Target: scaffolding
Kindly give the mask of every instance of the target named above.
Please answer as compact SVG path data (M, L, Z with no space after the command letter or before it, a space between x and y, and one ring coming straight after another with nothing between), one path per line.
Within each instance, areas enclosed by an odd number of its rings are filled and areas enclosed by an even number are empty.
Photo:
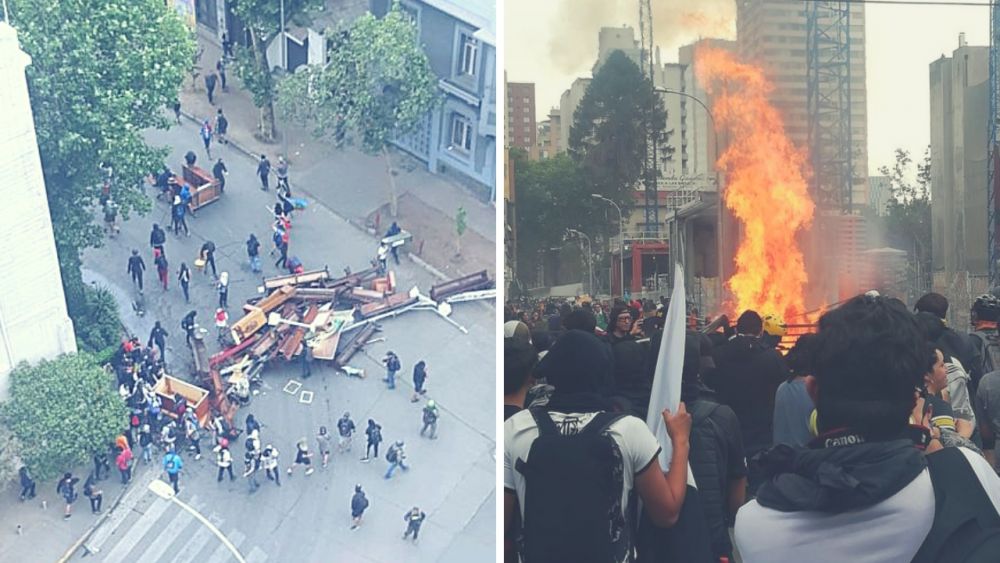
M852 212L852 192L854 172L852 155L851 116L850 1L814 1L806 4L807 50L808 141L813 174L813 189L814 199L820 208L837 209L846 215Z
M1000 1L992 0L990 8L989 90L989 137L987 151L987 172L988 254L988 268L990 284L995 287L1000 284L998 268L1000 259L1000 249L998 249L997 198L997 184L1000 179L1000 155L998 155L998 138L1000 123Z
M658 235L659 227L658 192L657 179L658 166L657 153L658 149L656 136L651 130L646 137L646 156L643 168L644 206L645 231L654 236ZM651 8L651 0L639 0L640 13L639 18L641 48L640 53L642 70L650 82L652 88L655 84L655 64L653 52L653 24ZM655 105L656 96L652 96Z

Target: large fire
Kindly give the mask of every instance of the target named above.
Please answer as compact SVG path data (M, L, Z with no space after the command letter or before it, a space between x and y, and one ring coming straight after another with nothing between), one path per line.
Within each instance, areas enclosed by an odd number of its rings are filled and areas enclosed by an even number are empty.
M815 208L807 189L805 154L794 146L785 134L782 117L769 101L772 86L760 68L737 60L729 51L703 47L696 54L697 79L712 99L712 112L718 129L728 134L728 146L717 163L726 176L724 204L743 225L743 232L735 258L736 272L727 283L736 300L735 311L754 309L762 315L777 314L787 319L805 312L804 288L808 278L796 234L810 226Z

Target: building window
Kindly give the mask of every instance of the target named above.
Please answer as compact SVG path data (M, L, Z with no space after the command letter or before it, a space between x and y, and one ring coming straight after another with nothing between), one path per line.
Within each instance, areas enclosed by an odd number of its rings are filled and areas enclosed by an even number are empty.
M527 116L526 116L522 118L523 123L530 123L530 118Z
M453 114L452 119L451 136L451 140L449 148L459 150L467 153L472 151L472 125L466 118L458 114Z
M461 47L460 68L461 74L475 76L477 71L478 49L478 41L471 36L463 33L461 36Z

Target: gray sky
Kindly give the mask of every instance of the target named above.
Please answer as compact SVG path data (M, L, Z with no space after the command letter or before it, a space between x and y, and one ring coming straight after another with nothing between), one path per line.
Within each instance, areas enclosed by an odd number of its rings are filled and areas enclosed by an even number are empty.
M892 164L894 148L909 149L919 159L929 142L929 88L928 65L943 54L950 56L958 44L958 34L964 30L969 45L988 45L988 7L866 5L869 154L870 173L875 174L878 166ZM575 77L588 75L597 53L597 33L600 26L638 25L638 0L504 0L505 68L509 81L535 82L538 119L543 119ZM735 3L730 0L653 0L654 36L664 62L676 61L678 47L701 37L735 37ZM670 11L658 16L664 5L670 5Z

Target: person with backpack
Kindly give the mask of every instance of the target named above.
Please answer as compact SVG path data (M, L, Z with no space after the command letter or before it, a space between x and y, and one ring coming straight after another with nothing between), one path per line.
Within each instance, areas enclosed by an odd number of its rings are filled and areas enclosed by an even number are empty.
M381 425L377 424L373 419L368 419L367 427L365 431L367 439L366 452L361 461L368 462L372 459L377 459L379 445L383 440L381 432ZM373 449L374 451L374 455L372 455Z
M193 411L189 410L184 417L184 424L185 436L191 444L187 448L195 452L194 460L200 460L202 456L200 445L201 434L200 431L200 425Z
M430 429L429 439L436 439L436 435L437 421L439 417L439 413L434 399L429 399L422 412L422 421L423 425L420 431L420 436L423 437L428 429Z
M387 376L382 380L388 384L388 389L395 389L395 376L401 368L401 364L398 356L392 351L388 351L386 355L382 360L383 365L387 368Z
M275 244L275 248L280 254L274 265L279 268L284 269L287 267L289 241L289 237L287 229L280 228L279 226L275 226L273 240Z
M386 460L389 464L384 477L387 480L391 478L394 471L397 467L401 468L404 471L408 471L409 466L405 464L406 455L404 449L405 443L401 440L391 445L387 451L385 456Z
M404 521L408 524L402 538L405 540L412 534L414 544L417 540L421 525L426 518L426 514L417 507L415 506L404 515Z
M156 321L152 330L151 330L147 346L152 348L153 344L155 343L159 351L161 361L165 362L165 352L166 338L170 336L161 325L160 321Z
M245 470L243 475L248 481L249 492L252 494L260 487L260 485L256 478L256 474L260 467L260 457L252 450L246 450L244 458Z
M179 494L179 474L183 467L183 462L180 456L177 455L173 447L168 447L167 452L163 459L163 468L167 475L170 482L173 487L175 494Z
M779 445L761 456L766 478L755 499L744 505L736 516L735 543L744 561L842 561L910 561L917 563L944 561L993 561L1000 550L1000 480L982 457L962 447L945 447L927 430L928 416L911 426L911 412L920 401L915 389L923 386L930 350L915 319L900 301L881 297L856 296L820 317L815 366L805 383L816 406L816 438L806 449Z
M209 264L211 267L214 279L218 277L215 261L215 256L216 246L213 241L207 240L201 247L199 255L205 264L203 271L207 275Z
M260 243L254 234L252 232L246 242L247 253L249 260L250 266L253 273L260 273L262 270L260 263L259 253L260 251Z
M253 433L255 431L261 431L261 425L252 413L249 413L245 419L245 430L248 435Z
M261 463L264 469L268 480L274 480L278 486L281 486L280 480L279 457L279 452L273 445L269 444L263 448L261 455Z
M185 331L186 337L186 342L189 347L192 345L191 341L195 335L196 324L195 319L197 312L195 309L187 313L183 318L181 322L181 328Z
M310 458L312 457L312 453L308 451L308 443L305 438L301 438L296 446L296 456L293 465L288 467L287 471L288 475L292 475L294 467L301 465L305 467L305 475L311 475L314 470L311 466Z
M343 453L351 450L352 438L356 428L355 424L351 418L349 412L345 412L343 416L338 420L337 424L339 436L338 449L339 453Z
M220 143L229 145L229 142L227 137L228 127L228 120L224 114L221 107L217 110L215 130L217 138Z
M148 423L142 425L140 428L138 440L141 449L141 453L144 464L150 463L152 459L152 452L153 438L150 425Z
M179 236L182 227L186 236L190 236L190 231L186 222L187 206L181 195L175 195L171 208L172 226L175 236Z
M228 174L228 170L221 157L220 157L212 168L213 176L219 187L220 194L224 192L226 181L226 177ZM220 138L221 140L221 133Z
M229 449L229 441L225 438L221 438L218 444L213 450L216 455L216 463L218 468L217 475L217 482L221 482L225 473L229 474L230 482L235 480L232 468L232 455Z
M352 523L350 527L351 530L356 530L361 524L364 512L369 507L369 502L360 484L357 484L351 500L351 509Z
M120 472L122 485L127 485L131 479L133 460L133 455L131 450L128 446L121 448L116 458L116 465Z
M127 273L130 274L133 284L137 286L140 294L143 292L143 274L146 267L137 249L133 249L127 265Z
M36 484L27 467L22 465L19 470L19 478L21 489L19 499L22 502L28 499L33 499L36 495Z
M514 414L504 424L504 538L510 538L515 512L521 514L523 545L520 555L526 563L549 561L612 562L632 561L633 548L630 499L635 491L654 525L669 527L678 521L686 492L691 419L682 402L675 413L665 411L661 414L673 447L668 472L660 469L660 444L641 418L612 412L612 404L607 397L613 381L612 352L592 333L571 329L558 338L536 368L537 375L555 388L546 407L533 407ZM514 548L509 541L505 543L505 555L510 556Z
M103 492L97 485L97 481L92 472L88 477L83 487L83 493L85 497L87 497L90 503L92 514L99 514L101 511L103 499Z
M164 247L166 239L166 233L158 224L154 223L151 230L150 237L150 245L154 252L155 257L155 250L159 250L161 254L165 254L165 249Z
M57 494L61 495L66 503L64 515L64 519L69 519L72 514L72 505L78 499L78 494L75 489L75 485L79 482L79 478L73 476L71 472L65 472L63 476L58 483L56 490Z

